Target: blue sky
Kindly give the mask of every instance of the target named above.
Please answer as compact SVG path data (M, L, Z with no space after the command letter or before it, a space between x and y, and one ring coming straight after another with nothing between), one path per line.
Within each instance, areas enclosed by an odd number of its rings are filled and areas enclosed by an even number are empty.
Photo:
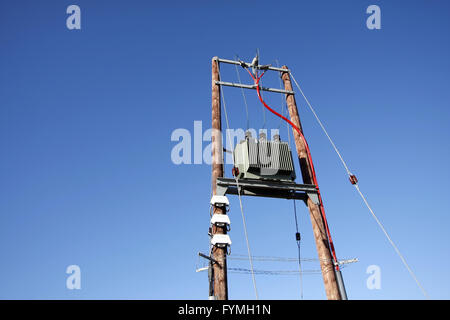
M430 295L434 299L448 299L450 282L445 266L450 262L448 246L449 208L449 157L450 45L448 36L450 4L442 1L258 1L175 1L160 3L145 1L17 1L0 3L0 141L0 299L207 299L207 273L195 273L198 251L207 252L210 190L210 165L176 165L171 162L172 132L179 127L193 131L194 121L202 121L205 131L211 124L211 57L251 59L259 47L262 63L288 64L357 177L364 193ZM310 145L333 238L339 259L358 257L359 262L342 270L350 299L419 299L423 296L350 184L338 159L304 102L297 97L305 134ZM296 247L292 202L285 200L243 198L250 242L254 255L296 257ZM299 281L297 276L256 276L257 285L262 299L299 299ZM246 120L242 95L238 89L224 88L231 128L243 128ZM302 203L298 203L303 258L317 258L308 212ZM232 253L247 253L237 198L231 197ZM248 275L229 274L230 299L253 299L252 281ZM305 299L324 299L325 295L321 275L303 275ZM247 90L251 128L263 127L263 113L255 92ZM380 5L382 30L367 30L365 9L372 4ZM81 290L66 290L66 267L73 264L81 266ZM81 6L81 30L66 29L66 8L73 3ZM366 268L372 264L381 267L381 290L368 290ZM223 80L237 81L234 66L222 66ZM257 264L258 269L295 269L296 265ZM264 94L269 104L280 111L280 95ZM266 128L279 127L279 120L266 112ZM263 83L278 86L277 76L266 75ZM318 262L303 263L305 269L318 269ZM234 267L248 268L248 262L233 262ZM246 74L241 71L242 82L251 83ZM284 124L280 135L286 140Z

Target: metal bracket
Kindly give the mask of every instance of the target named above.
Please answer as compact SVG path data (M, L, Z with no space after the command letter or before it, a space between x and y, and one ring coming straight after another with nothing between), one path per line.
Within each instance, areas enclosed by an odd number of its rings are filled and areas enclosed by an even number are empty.
M253 196L274 198L295 199L302 200L306 203L308 197L317 205L319 205L319 199L317 190L315 185L305 184L298 184L291 182L272 180L246 179L239 179L237 183L235 179L227 178L222 178L218 177L216 183L216 189L217 195L224 195L228 194Z
M208 260L213 264L217 264L221 269L222 267L218 261L212 258L211 257L204 254L200 252L198 254L199 256Z

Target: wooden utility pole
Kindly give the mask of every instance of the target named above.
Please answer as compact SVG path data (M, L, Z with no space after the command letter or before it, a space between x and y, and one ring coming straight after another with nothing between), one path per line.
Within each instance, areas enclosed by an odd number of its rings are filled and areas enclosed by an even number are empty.
M214 82L216 81L220 81L219 70L219 62L217 57L212 58L212 145L212 194L216 196L216 179L219 177L223 177L223 154L221 122L220 88L220 86ZM227 248L223 248L213 247L212 251L213 259L219 262L213 264L214 295L217 300L228 300L227 272L227 264L226 262ZM212 226L212 234L227 234L226 227L222 227ZM222 207L214 207L213 212L215 214L226 214L226 209Z
M307 203L309 210L317 249L326 292L327 299L332 300L341 300L341 297L334 269L334 264L329 246L328 239L324 223L319 206L315 204L309 197ZM307 156L306 146L297 131L293 128L293 133L295 140L296 148L301 170L303 181L306 184L314 184L312 172ZM290 116L290 120L303 132L294 95L292 94L287 94L286 98ZM283 72L282 77L284 84L285 90L293 91L291 80L288 72ZM283 69L287 69L287 67L283 65Z

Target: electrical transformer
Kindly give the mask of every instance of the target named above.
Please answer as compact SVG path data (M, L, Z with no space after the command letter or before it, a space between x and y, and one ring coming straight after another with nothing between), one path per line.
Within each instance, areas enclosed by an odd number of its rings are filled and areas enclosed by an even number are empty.
M279 135L274 135L273 140L267 140L265 134L261 132L259 140L252 138L251 134L247 131L245 139L240 142L235 148L234 153L234 174L240 179L254 179L277 180L293 182L296 178L292 155L288 142L281 142Z

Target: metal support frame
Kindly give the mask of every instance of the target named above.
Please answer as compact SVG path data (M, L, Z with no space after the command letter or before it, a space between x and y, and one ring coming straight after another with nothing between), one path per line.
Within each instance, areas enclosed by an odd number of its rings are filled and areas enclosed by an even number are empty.
M229 178L219 178L216 179L216 190L218 195L234 194L235 195L240 194L242 195L275 198L294 199L302 200L306 202L309 197L315 204L319 203L317 188L313 185L307 184L299 184L283 181L251 179L239 179L237 183L235 179Z
M282 72L289 72L288 69L273 67L269 65L260 65L254 66L250 63L239 61L225 59L217 58L216 59L219 63L223 63L244 66L248 68L254 68L260 70L268 70ZM216 84L223 86L227 86L248 89L252 89L256 90L257 86L253 84L254 85L249 85L229 82L221 81L215 81ZM286 90L274 88L269 88L260 86L260 90L270 92L287 94L291 95L295 95L295 92L291 90Z
M317 187L312 184L298 184L288 181L245 179L237 180L223 177L223 164L214 161L219 155L218 150L222 151L223 147L213 138L213 162L212 171L213 195L219 195L234 194L263 197L293 199L303 200L309 208L314 231L317 249L321 265L325 288L328 299L347 299L344 283L339 269L334 268L334 272L325 272L328 268L328 263L332 261L330 250L327 246L326 236L323 231L324 227L318 209L320 204ZM267 65L260 65L255 60L255 65L241 61L228 60L214 57L212 63L212 118L213 128L221 130L220 99L220 86L226 86L250 89L258 89L257 85L245 85L221 81L218 70L220 63L237 65L255 70L276 71L281 73L285 86L285 90L259 87L260 90L286 94L287 103L291 120L301 131L301 125L295 100L295 96L289 77L290 72L287 67L277 68ZM207 258L210 262L209 274L210 280L210 298L224 300L228 299L226 255L223 251L213 252L213 261ZM294 129L294 134L303 180L311 183L309 163L305 162L305 151L299 136ZM219 228L214 234L226 234L226 230ZM220 215L226 213L216 208ZM222 261L223 256L223 269L218 260Z

